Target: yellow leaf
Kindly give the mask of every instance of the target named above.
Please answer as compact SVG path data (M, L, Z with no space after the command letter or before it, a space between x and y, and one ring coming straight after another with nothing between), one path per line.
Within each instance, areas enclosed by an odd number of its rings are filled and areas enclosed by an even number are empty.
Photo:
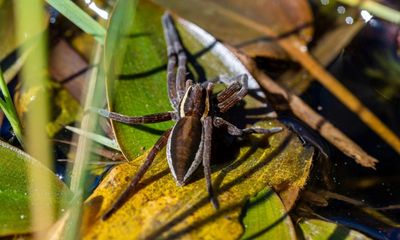
M212 175L213 185L218 195L220 210L215 210L209 202L205 182L202 171L197 172L190 183L182 187L177 187L168 169L165 152L160 153L142 180L137 190L129 200L106 221L99 219L94 221L90 229L86 229L85 239L152 239L156 238L185 239L238 239L243 233L243 228L239 220L243 206L249 197L261 191L266 186L285 185L302 187L305 183L310 169L313 152L313 148L304 148L296 135L286 130L271 136L255 135L249 136L249 140L241 149L239 154L234 161L218 166L214 166ZM99 215L101 216L109 207L126 186L131 176L135 174L146 155L144 155L129 163L119 165L110 172L88 200L99 196L103 197L103 203ZM262 127L269 127L282 126L278 121L268 121L258 125Z

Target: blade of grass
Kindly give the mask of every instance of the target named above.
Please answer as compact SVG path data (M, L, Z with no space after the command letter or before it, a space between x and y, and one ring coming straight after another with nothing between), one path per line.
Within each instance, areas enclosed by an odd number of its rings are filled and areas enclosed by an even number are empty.
M96 21L74 3L70 0L47 0L45 1L81 29L83 31L93 36L99 43L103 45L105 37L106 31L104 27L103 27Z
M307 50L304 50L303 45L296 37L291 36L286 38L281 38L277 42L292 58L296 60L316 79L337 98L349 109L360 118L360 120L364 123L387 143L391 147L400 154L400 138L392 131L356 97L342 84L328 72L311 56ZM273 36L278 37L276 33L271 29L257 22L230 10L223 8L216 3L209 1L209 3L214 5L224 17L228 17L237 22L254 29L268 36Z
M79 128L72 127L70 126L66 126L65 128L79 135L84 136L104 146L106 146L115 150L120 151L120 149L118 145L115 140L111 139L95 133L91 132L87 132Z
M90 138L85 135L80 135L78 139L78 143L76 151L76 157L72 169L70 188L75 195L76 201L71 206L71 215L66 227L68 230L66 233L65 239L79 239L80 219L82 212L81 208L85 191L85 183L87 172L87 168L90 158L90 150L93 144ZM85 100L84 110L94 106L100 106L105 83L103 67L103 57L102 59L103 49L100 43L96 48L93 60L93 67L89 78ZM95 132L96 124L91 124L97 122L97 115L89 112L89 113L83 116L81 123L81 129L86 132Z
M28 41L34 38L37 44L29 55L21 72L21 78L24 88L43 88L48 85L47 64L47 50L46 34L37 34L44 29L45 19L45 14L43 1L39 0L32 0L28 1L22 0L14 0L15 8L16 34L18 41ZM37 159L50 169L53 167L49 140L46 131L46 125L49 119L49 108L48 93L44 90L42 94L36 96L34 101L30 102L30 110L26 115L24 142L28 153L32 156ZM32 225L37 229L46 229L52 224L54 219L53 210L50 204L46 204L39 206L33 203L49 201L44 195L50 196L55 193L51 189L50 178L39 170L34 168L28 168L29 174L29 192L31 199ZM33 234L35 239L45 239L45 235L41 230ZM22 46L22 54L27 46ZM56 197L50 197L54 202Z
M338 2L354 7L358 7L359 9L363 9L368 11L369 12L373 15L396 24L400 24L400 12L396 10L379 3L375 1L369 0L335 0Z
M7 118L10 123L15 135L20 143L22 145L23 145L22 134L22 127L18 117L10 94L1 69L0 70L0 89L3 95L4 99L5 100L1 99L0 103L0 107L3 111Z

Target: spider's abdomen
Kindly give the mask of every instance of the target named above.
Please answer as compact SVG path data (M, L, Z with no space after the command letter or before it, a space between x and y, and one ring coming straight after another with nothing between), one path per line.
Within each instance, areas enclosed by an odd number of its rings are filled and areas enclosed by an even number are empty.
M171 133L167 146L167 158L170 170L175 179L179 185L183 185L190 176L199 165L201 161L201 156L196 156L201 153L201 148L202 123L198 117L191 116L187 116L182 118L178 120Z

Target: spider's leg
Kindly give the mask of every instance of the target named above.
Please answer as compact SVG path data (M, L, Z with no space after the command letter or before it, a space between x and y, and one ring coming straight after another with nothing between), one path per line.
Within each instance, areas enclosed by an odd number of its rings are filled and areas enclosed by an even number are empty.
M207 189L209 194L210 200L214 208L218 209L219 207L218 199L217 198L214 194L211 177L211 170L210 163L211 153L212 131L213 125L212 121L212 117L209 116L205 118L203 122L204 140L203 145L204 143L203 150L203 163L205 179L206 179Z
M176 77L175 68L177 61L177 56L176 54L174 45L169 35L170 35L170 17L167 13L162 16L162 24L167 47L168 60L167 67L167 75L168 93L169 99L171 104L175 110L178 110L179 100L176 89Z
M220 103L227 99L231 96L237 93L242 87L242 85L237 81L234 82L229 85L229 86L219 93L217 95L217 101Z
M146 172L155 158L155 157L162 148L166 145L171 129L169 129L160 137L147 156L143 164L138 171L132 178L129 185L113 204L109 210L103 215L102 219L105 220L109 218L114 212L122 206L135 189L139 182Z
M121 114L114 112L110 112L104 109L95 108L91 108L88 110L96 113L106 118L111 119L118 122L134 125L136 124L155 123L167 121L171 120L175 118L175 113L173 112L166 112L147 115L141 116L129 116Z
M165 13L163 17L163 21L167 27L166 30L167 31L166 38L170 38L166 41L169 42L173 48L174 53L177 55L178 61L177 69L176 74L176 80L175 84L176 88L176 91L178 99L182 99L185 93L185 88L186 76L187 68L186 70L187 57L180 40L176 29L173 22L171 15L169 13Z
M259 133L262 134L271 134L282 131L284 129L281 127L274 127L269 129L259 128L250 128L240 129L231 123L219 117L215 117L213 121L213 125L216 127L221 128L226 128L227 132L231 135L236 136L241 136L245 134Z
M246 74L242 74L226 80L225 81L219 80L219 82L225 83L228 87L222 91L217 95L217 98L218 102L222 102L223 101L233 94L240 90L242 88L246 88L247 90L248 82L248 77Z
M243 74L244 75L240 75L240 80L234 82L230 85L224 90L217 95L218 105L219 108L221 112L225 112L227 111L240 101L242 100L245 95L246 97L247 91L247 79L248 79L247 75Z

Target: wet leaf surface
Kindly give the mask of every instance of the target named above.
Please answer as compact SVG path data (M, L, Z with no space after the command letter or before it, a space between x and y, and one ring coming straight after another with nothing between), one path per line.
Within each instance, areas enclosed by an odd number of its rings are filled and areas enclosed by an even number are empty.
M217 212L209 202L201 168L186 187L178 187L169 173L164 148L159 154L139 185L137 192L112 216L106 221L98 219L85 229L85 239L123 239L127 237L135 239L174 238L237 239L243 234L243 227L239 219L244 205L249 198L264 189L267 185L282 188L292 186L303 188L309 174L313 153L313 148L304 148L297 136L286 130L270 137L257 135L244 139L235 153L230 145L226 146L226 152L217 153L213 160L213 182L219 197L221 207ZM124 33L123 29L116 29L110 32L120 36L107 36L109 46L114 46L117 51L105 50L111 66L108 72L108 91L109 103L112 110L129 115L140 115L171 110L167 96L166 81L166 51L160 19L164 11L147 1L141 1L138 6L133 27ZM172 123L147 125L135 127L114 123L116 137L124 154L133 161L114 167L87 201L100 197L104 200L99 215L103 215L116 198L125 188L131 178L137 171L146 156L144 149L149 149L164 130L170 127ZM248 72L238 60L226 48L197 26L181 19L176 19L180 36L189 55L190 76L199 80L211 79L221 76L226 78ZM266 113L266 107L262 95L257 93L258 85L250 75L250 92L256 92L245 98L245 104L230 117L241 127L257 122L257 126L269 128L283 125L276 121L259 122ZM118 14L118 6L111 19L110 26L123 19L132 19ZM231 155L228 160L222 159L221 155ZM282 209L282 202L276 207ZM253 113L248 119L247 113Z
M60 209L60 204L63 194L69 193L67 186L53 173L36 160L32 158L20 150L5 143L0 140L0 166L0 236L16 234L28 233L39 229L32 229L30 221L31 220L30 209L30 196L28 188L29 184L29 168L36 168L38 169L51 180L51 186L53 190L52 195L44 193L43 198L48 200L45 202L38 202L33 204L40 206L43 205L50 205L54 210L54 216L57 216Z
M185 18L197 24L217 38L231 45L236 46L250 56L259 56L279 58L286 58L286 53L277 45L275 36L266 36L224 15L221 9L228 9L260 23L270 28L280 36L284 37L290 34L295 34L305 43L311 41L313 30L311 23L313 19L312 13L307 1L295 1L287 0L275 1L263 0L259 1L231 0L221 0L217 1L201 0L188 0L184 1L174 0L167 1L159 0L152 0L159 4L170 9Z
M293 224L278 195L277 196L272 189L268 188L258 193L255 197L254 196L246 206L247 210L243 219L243 222L245 226L245 233L240 239L296 239L296 235L293 226Z
M221 207L217 212L209 202L202 171L198 171L191 182L186 186L178 187L169 173L164 149L157 157L154 164L146 174L134 195L112 216L107 221L97 220L87 232L86 239L122 239L127 236L135 239L154 238L158 237L172 239L180 237L214 239L236 239L243 234L243 228L239 220L243 206L249 197L254 195L264 189L268 185L274 186L283 185L303 186L307 178L310 169L313 150L303 147L298 138L287 131L283 131L268 138L264 136L252 136L245 146L240 149L240 153L233 162L229 162L213 166L212 180L217 192ZM100 211L101 216L125 187L131 176L135 174L145 155L130 163L122 164L114 168L89 198L103 197L103 204ZM265 127L282 126L277 122L265 122L259 126ZM282 209L282 203L280 203L275 208ZM213 159L215 163L219 159Z
M308 220L303 220L298 223L300 227L305 239L310 240L336 239L350 240L353 239L361 240L366 239L370 239L370 238L354 230L352 230L341 225L329 222L313 219Z
M138 116L160 112L171 111L172 109L168 100L167 91L166 72L167 54L161 22L161 16L164 10L147 1L141 1L138 7L135 18L120 16L124 19L134 19L133 27L125 30L110 30L106 42L106 58L111 66L109 70L107 93L111 110L117 112L133 116ZM227 78L248 72L240 62L225 48L212 37L196 26L181 19L176 22L181 38L189 56L189 68L191 72L189 77L199 80L214 79L220 76ZM152 146L163 132L172 126L173 122L150 124L138 126L130 126L113 122L116 138L125 156L131 160L142 154ZM246 108L250 111L256 112L259 120L266 111L264 100L248 96L246 100ZM251 89L259 89L258 85L251 76L248 83ZM110 22L110 29L118 19L114 15L119 16L116 10ZM107 49L107 46L116 46L114 50Z

